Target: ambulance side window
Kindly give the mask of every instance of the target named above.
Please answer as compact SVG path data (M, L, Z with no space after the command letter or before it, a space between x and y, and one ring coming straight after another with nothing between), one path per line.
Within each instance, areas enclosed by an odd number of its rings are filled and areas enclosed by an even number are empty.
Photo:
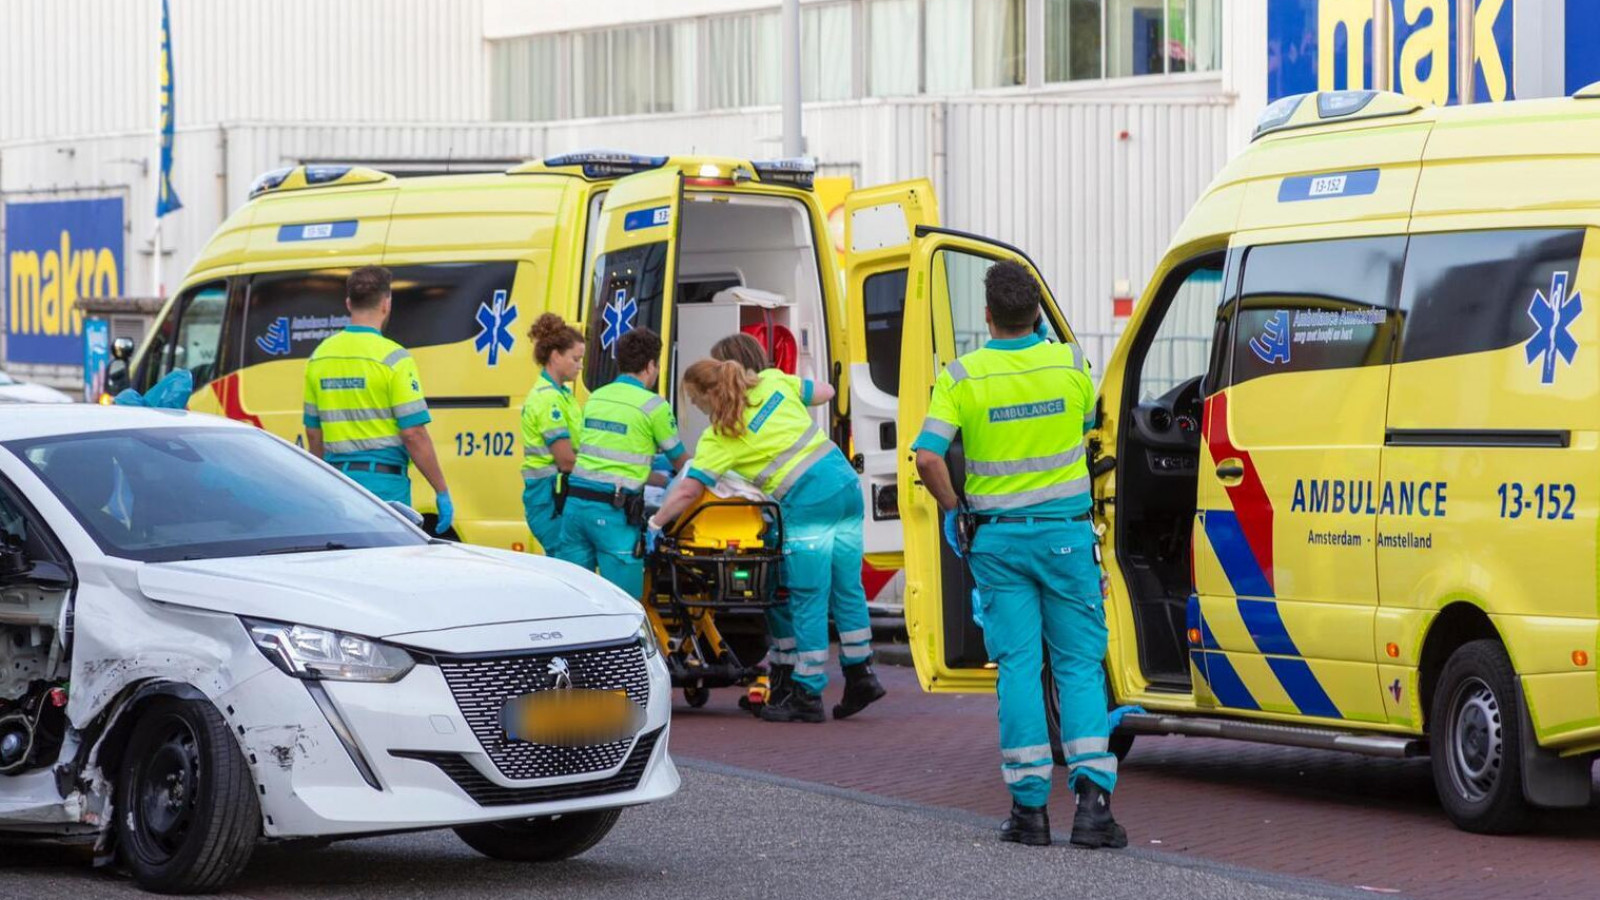
M224 280L198 286L187 291L176 306L170 322L164 324L155 341L160 342L159 363L145 388L176 369L182 368L191 371L196 388L207 384L221 373L221 356L228 301L228 285ZM157 353L157 343L151 345L152 354Z
M1529 342L1541 328L1533 316L1541 297L1547 309L1551 294L1572 296L1584 239L1583 229L1560 230L1516 230L1415 235L1411 239L1401 300L1404 325L1400 362L1419 361L1500 349Z
M245 366L261 364L275 360L307 358L322 339L343 328L349 322L344 300L347 269L310 272L279 272L255 275L250 284L245 319L243 358Z
M1205 374L1211 354L1214 326L1222 293L1222 257L1212 257L1197 263L1176 285L1168 288L1172 293L1160 324L1150 341L1139 370L1139 402L1143 403L1163 396L1179 385Z
M869 374L874 387L890 396L898 396L898 385L901 356L901 335L904 324L904 304L908 270L898 269L870 275L863 283L864 323Z
M1406 249L1406 237L1393 236L1258 246L1246 249L1233 335L1232 384L1276 374L1389 364L1398 320L1396 309Z

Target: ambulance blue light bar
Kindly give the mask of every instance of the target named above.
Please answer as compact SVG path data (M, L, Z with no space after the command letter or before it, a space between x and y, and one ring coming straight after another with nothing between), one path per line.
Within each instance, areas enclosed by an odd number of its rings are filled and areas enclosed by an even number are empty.
M787 184L807 190L812 189L817 166L815 159L810 157L777 159L752 161L752 167L762 182Z
M1284 97L1268 105L1260 115L1254 133L1254 138L1283 126L1292 118L1308 94L1297 94Z
M667 161L667 156L647 156L607 150L595 150L570 153L549 157L544 160L544 167L551 168L581 166L584 176L588 178L601 178L627 175L662 167Z

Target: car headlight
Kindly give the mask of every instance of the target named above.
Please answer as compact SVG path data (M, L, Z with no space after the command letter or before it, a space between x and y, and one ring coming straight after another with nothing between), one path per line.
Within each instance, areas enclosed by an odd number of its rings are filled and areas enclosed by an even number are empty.
M244 623L254 643L265 656L289 676L303 679L385 683L399 681L415 666L415 659L404 649L359 636L307 626L244 618Z
M648 616L642 620L638 635L641 644L646 658L653 658L659 654L659 648L651 621Z

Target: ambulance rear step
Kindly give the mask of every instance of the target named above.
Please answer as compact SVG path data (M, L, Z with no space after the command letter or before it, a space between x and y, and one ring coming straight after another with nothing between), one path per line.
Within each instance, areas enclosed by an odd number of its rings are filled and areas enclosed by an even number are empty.
M1393 758L1410 758L1428 755L1426 740L1419 737L1356 733L1334 729L1284 725L1217 718L1131 713L1122 718L1117 732L1126 734L1175 735L1221 738L1303 748L1348 751L1370 756Z

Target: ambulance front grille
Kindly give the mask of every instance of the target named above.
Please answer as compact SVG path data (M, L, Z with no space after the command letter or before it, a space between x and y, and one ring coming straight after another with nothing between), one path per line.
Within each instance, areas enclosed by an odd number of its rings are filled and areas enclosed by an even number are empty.
M501 723L501 710L508 701L532 692L554 689L562 666L555 661L561 659L572 688L623 690L634 703L645 709L649 696L649 672L639 642L630 639L627 643L567 651L556 650L522 655L489 658L438 656L438 663L462 713L487 755L502 775L511 780L545 779L606 771L621 764L634 739L581 747L563 747L508 740Z

